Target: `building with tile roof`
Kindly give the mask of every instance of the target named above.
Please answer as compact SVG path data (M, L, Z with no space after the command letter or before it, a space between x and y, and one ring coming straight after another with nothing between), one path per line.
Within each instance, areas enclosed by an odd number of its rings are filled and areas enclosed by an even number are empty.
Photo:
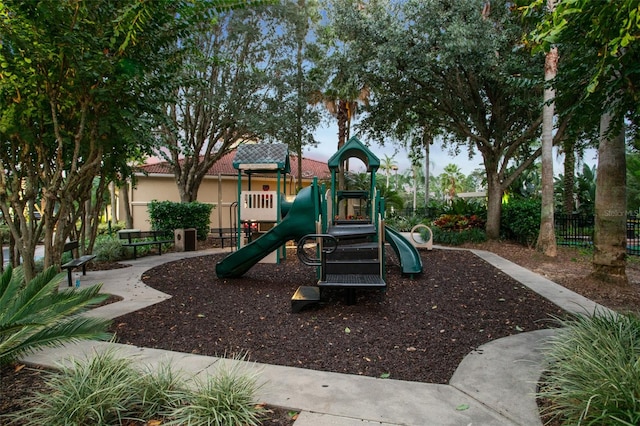
M152 200L180 202L180 198L174 176L169 164L165 161L141 166L136 174L136 182L129 195L134 228L145 230L151 229L147 207ZM233 162L236 155L235 149L222 157L209 169L198 191L198 201L215 205L211 218L211 227L229 227L234 223L233 216L237 199L238 170L234 166ZM327 163L302 157L302 187L308 186L316 176L319 181L330 181L331 175ZM295 197L295 189L298 178L297 155L289 155L290 171L284 177L283 193L289 198ZM252 188L275 188L275 174L265 173L252 174L251 181ZM248 178L242 174L242 181L243 189L248 189Z

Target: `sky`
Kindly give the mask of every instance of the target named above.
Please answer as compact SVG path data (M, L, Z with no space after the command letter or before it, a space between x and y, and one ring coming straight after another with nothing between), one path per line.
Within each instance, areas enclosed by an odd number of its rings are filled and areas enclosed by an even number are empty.
M431 148L430 156L431 164L430 173L435 176L443 172L445 166L449 164L456 164L464 174L468 175L476 169L484 170L481 156L477 154L470 160L466 149L457 156L452 156L436 142ZM320 142L316 148L305 148L303 157L325 162L337 151L337 126L332 124L321 127L316 130L315 137ZM391 145L380 148L375 141L368 147L383 162L385 154L392 158L399 168L398 173L402 173L410 170L410 161L406 150ZM563 173L563 156L554 151L554 176ZM596 150L587 150L583 161L593 167L596 163ZM366 144L372 141L362 137L361 141Z
M436 143L431 148L430 156L431 166L430 173L437 175L441 173L446 165L451 164L455 164L459 166L461 170L466 176L478 168L484 169L481 158L478 154L470 161L466 151L462 152L456 157L451 156ZM303 155L304 157L320 161L327 161L337 150L337 126L330 125L316 129L315 138L320 142L317 148L305 148ZM410 170L411 164L407 152L402 148L398 148L390 143L388 146L380 147L377 143L362 137L360 140L365 144L372 143L369 147L374 154L383 162L385 154L392 159L399 167L398 173L402 173Z
M430 157L431 165L430 172L433 177L442 173L447 165L456 164L464 175L468 175L478 168L484 171L481 155L477 154L470 159L465 149L459 155L453 156L436 142L431 147ZM315 133L316 140L320 142L317 147L308 147L304 149L303 157L314 160L326 162L337 150L337 125L328 124L318 128ZM369 147L374 154L383 162L386 153L398 166L398 174L410 171L411 164L407 152L403 148L395 146L391 143L381 148L377 143L366 138L360 138L364 144L372 143ZM563 173L563 156L558 154L554 148L554 176ZM590 149L585 152L583 162L592 167L597 163L596 150ZM352 170L356 172L364 172L364 165L356 163ZM148 164L162 161L156 157L152 157L147 160ZM361 170L357 168L361 165Z

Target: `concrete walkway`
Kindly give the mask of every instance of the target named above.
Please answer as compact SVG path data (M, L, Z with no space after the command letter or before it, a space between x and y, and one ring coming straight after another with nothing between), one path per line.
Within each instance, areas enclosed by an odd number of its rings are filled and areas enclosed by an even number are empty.
M534 395L536 384L542 370L542 349L553 330L538 330L503 338L483 345L468 355L459 366L448 385L433 384L375 378L238 361L110 343L89 341L41 351L24 359L26 363L52 367L68 361L70 356L84 358L96 352L115 347L120 355L128 357L133 363L154 367L168 360L185 373L196 375L210 374L219 368L237 368L258 374L258 380L262 385L257 399L270 405L283 407L301 412L294 426L446 425L541 425ZM139 279L145 271L160 264L182 258L210 254L217 251L200 251L149 256L128 262L132 267L105 271L91 271L82 277L82 286L102 282L104 292L121 296L124 300L89 311L90 315L114 318L164 300L171 297L146 286ZM571 312L592 313L605 308L544 278L489 252L472 250L475 254L563 308Z

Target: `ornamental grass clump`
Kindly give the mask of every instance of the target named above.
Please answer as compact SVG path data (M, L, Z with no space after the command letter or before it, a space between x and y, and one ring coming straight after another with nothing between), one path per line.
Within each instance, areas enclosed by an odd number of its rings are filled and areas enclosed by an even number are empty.
M251 374L241 371L239 364L233 361L229 363L225 361L215 374L204 379L195 378L191 387L195 389L182 397L188 402L174 411L168 416L173 420L166 425L215 426L239 425L248 426L257 426L261 424L262 407L256 403L255 395L258 388L256 375Z
M543 413L568 425L640 425L640 317L634 314L598 313L592 316L576 316L569 319L559 321L562 327L552 340L547 353L549 365L539 392L539 398L546 399L548 406Z
M86 360L75 360L60 366L58 371L49 373L45 381L46 390L34 394L27 405L28 409L5 418L11 422L26 426L47 425L55 426L72 425L112 426L138 424L195 425L259 425L265 408L255 403L256 377L241 373L238 367L222 370L218 374L199 380L187 381L182 374L175 372L168 363L162 364L155 370L135 368L130 359L118 358L114 350L105 350Z
M131 365L131 361L121 358L117 358L112 351L106 351L87 360L73 360L67 365L61 365L59 371L50 372L46 380L46 390L35 394L31 407L18 415L18 419L28 425L95 425L120 425L125 419L133 417L139 402L138 392L140 388L141 376Z
M136 417L147 420L154 419L167 416L170 412L186 402L180 398L186 387L185 378L181 373L175 371L169 363L161 363L155 372L147 368L142 372L136 404Z

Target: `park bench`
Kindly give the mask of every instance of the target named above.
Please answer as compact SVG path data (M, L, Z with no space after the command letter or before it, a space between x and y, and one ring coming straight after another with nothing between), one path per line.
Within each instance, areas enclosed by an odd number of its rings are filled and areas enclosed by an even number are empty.
M215 241L220 241L222 249L225 247L225 241L229 241L229 246L233 249L237 243L238 231L234 228L211 228L210 232L212 236L210 237ZM253 231L255 230L255 224L245 224L242 231L247 240L247 241L251 241Z
M133 247L133 258L137 259L137 247L144 246L157 246L158 255L162 255L162 245L174 243L174 240L166 238L168 232L162 231L150 231L128 230L120 230L118 233L120 239L125 241L122 244L123 247Z
M236 244L237 230L233 228L211 228L209 233L213 234L211 238L215 241L219 241L222 248L225 248L225 241L227 241L229 246L233 248Z
M72 260L62 265L61 264L61 269L67 271L68 279L68 285L70 288L73 284L72 279L72 270L76 268L82 267L82 274L86 276L86 264L90 261L96 257L96 255L89 255L77 256L79 246L78 241L70 241L65 243L63 251L66 252L71 252Z

